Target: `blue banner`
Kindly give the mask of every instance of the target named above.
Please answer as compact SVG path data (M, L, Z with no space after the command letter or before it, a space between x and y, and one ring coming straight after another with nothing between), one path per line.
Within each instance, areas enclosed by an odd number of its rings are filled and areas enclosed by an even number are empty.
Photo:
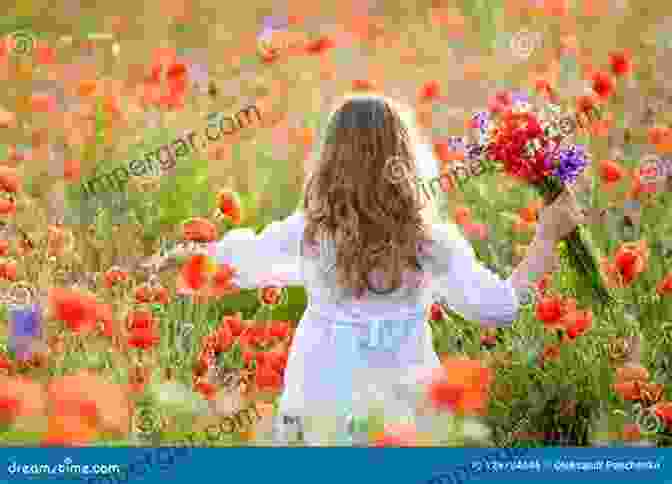
M5 462L0 478L0 482L11 483L60 481L86 484L140 482L148 483L227 482L243 482L247 484L277 482L324 484L334 483L437 484L500 483L550 483L606 482L610 484L640 482L648 484L672 484L672 450L659 448L594 448L588 449L566 448L496 448L492 449L412 448L215 448L164 447L158 448L5 448L0 450Z

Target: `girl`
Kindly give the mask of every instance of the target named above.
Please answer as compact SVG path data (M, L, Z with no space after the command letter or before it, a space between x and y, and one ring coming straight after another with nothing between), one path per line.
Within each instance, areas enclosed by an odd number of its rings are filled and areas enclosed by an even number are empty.
M440 366L425 315L433 294L429 281L451 307L468 318L500 326L509 325L517 318L520 297L537 276L546 273L553 264L553 245L586 219L578 212L573 194L569 191L542 212L537 233L526 258L506 281L501 279L478 264L473 250L453 225L431 224L434 212L432 203L422 203L415 180L416 169L415 134L402 119L400 110L384 97L358 96L347 99L330 117L318 164L307 179L303 210L269 226L258 236L249 229L232 230L214 247L218 262L232 264L239 272L238 286L245 288L257 287L265 275L289 267L284 273L290 283L305 285L309 303L295 334L285 374L284 391L280 403L278 429L289 423L300 423L304 440L311 444L348 443L345 423L354 410L371 402L363 396L386 375L397 381L414 367L432 369ZM330 418L330 425L319 430L316 424L322 416Z

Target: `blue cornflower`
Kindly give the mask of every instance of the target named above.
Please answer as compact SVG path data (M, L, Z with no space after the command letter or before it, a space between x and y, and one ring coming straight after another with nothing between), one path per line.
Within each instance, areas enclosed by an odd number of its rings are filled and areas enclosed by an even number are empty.
M580 145L574 145L567 148L559 150L557 156L558 164L553 171L552 174L564 182L571 183L575 181L578 176L586 166L588 162L588 158L584 147Z
M41 311L39 305L35 305L10 307L10 322L9 349L16 353L17 358L23 360L30 358L30 345L33 340L40 337L41 333Z

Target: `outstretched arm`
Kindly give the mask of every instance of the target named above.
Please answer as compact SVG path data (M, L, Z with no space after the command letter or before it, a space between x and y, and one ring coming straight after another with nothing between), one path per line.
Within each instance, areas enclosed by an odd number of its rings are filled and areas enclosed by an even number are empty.
M279 279L288 284L300 284L301 280L299 268L300 244L302 239L304 227L304 218L302 213L296 213L283 220L271 223L262 232L257 235L250 229L235 229L230 231L218 242L213 244L212 253L219 264L231 264L237 271L237 285L242 288L248 288L257 287L271 280Z
M259 234L248 228L229 230L220 241L212 243L208 247L182 245L163 255L158 254L143 262L142 267L146 269L163 270L175 268L188 257L200 253L206 253L214 257L219 264L230 264L237 270L237 287L246 288L257 287L269 282L301 283L298 260L304 225L302 213L296 213L283 220L271 223Z

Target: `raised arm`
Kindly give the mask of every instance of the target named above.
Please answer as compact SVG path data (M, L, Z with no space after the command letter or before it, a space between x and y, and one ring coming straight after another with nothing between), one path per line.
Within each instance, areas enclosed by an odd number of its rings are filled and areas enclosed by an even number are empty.
M516 268L509 279L503 280L479 264L475 257L473 249L461 235L454 225L433 225L434 238L427 265L437 280L435 286L440 295L445 297L449 306L469 319L486 324L504 325L512 323L516 319L520 301L539 277L552 270L556 260L554 249L558 241L565 237L580 224L592 218L594 223L599 223L602 215L596 212L589 217L578 209L575 195L570 188L552 204L542 210L535 238L528 250L525 258Z
M519 298L510 279L504 280L480 264L476 258L473 248L462 236L454 225L432 225L433 240L426 254L421 259L422 267L431 273L433 281L433 290L438 293L450 308L461 314L467 319L485 324L510 325L517 318L519 307Z

